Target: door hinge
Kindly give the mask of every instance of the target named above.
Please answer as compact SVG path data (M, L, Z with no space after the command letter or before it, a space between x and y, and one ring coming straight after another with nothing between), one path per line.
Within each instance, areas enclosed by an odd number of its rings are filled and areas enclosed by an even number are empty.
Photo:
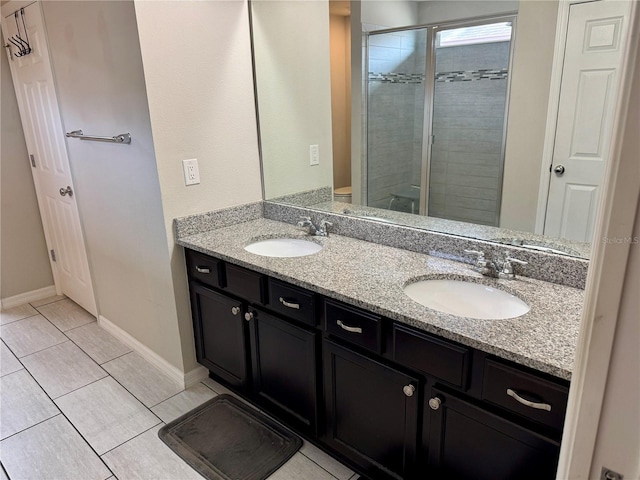
M32 154L29 155L29 156L32 167L36 167L34 155Z
M55 252L52 248L50 251L50 253L52 261L56 262L57 261L56 258Z

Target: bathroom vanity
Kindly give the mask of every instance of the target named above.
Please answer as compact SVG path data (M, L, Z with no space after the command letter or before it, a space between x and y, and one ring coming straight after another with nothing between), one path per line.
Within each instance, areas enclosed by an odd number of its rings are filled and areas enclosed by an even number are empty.
M468 478L473 479L554 478L566 408L571 366L582 304L582 290L526 278L508 281L486 279L465 264L335 235L314 240L323 246L317 254L292 258L265 257L247 252L244 247L257 239L280 237L302 238L304 234L291 225L264 218L179 238L179 244L185 245L197 358L211 375L361 473L371 478ZM505 320L474 320L436 312L413 301L402 292L405 284L417 278L466 278L513 292L532 306L530 312L518 318Z

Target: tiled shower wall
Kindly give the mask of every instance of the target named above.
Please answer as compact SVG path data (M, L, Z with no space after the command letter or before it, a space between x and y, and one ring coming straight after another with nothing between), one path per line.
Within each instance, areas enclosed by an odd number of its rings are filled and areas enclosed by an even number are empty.
M409 189L419 194L419 189L411 189L411 184L420 185L424 106L424 76L426 56L426 35L424 30L405 31L369 36L369 59L367 111L367 170L368 206L388 209L392 194ZM404 201L394 201L393 210L411 211L411 203ZM369 25L365 29L371 30L376 29ZM418 201L414 208L418 210Z
M501 170L503 131L507 85L507 70L509 62L509 41L483 44L440 48L436 48L436 80L434 94L434 119L433 123L434 143L432 149L429 196L429 215L443 218L497 226L500 193L502 186Z

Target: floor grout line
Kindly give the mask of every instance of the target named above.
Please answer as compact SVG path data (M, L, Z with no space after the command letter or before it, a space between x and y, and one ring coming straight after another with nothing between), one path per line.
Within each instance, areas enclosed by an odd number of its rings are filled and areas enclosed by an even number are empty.
M113 475L113 472L103 460L86 438L82 434L76 426L64 413L58 406L55 402L44 389L31 373L25 368L27 372L36 383L40 387L44 393L54 405L60 412L60 413L72 427L80 437L85 443L100 460L111 474ZM28 429L22 430L24 431Z
M68 297L64 297L64 298L57 299L40 305L37 307L31 302L28 303L31 307L37 310L38 308L43 306L48 305L64 300L68 299Z
M140 436L156 427L161 424L165 424L164 423L161 419L159 422L147 429L142 432L139 433L127 440L110 449L102 454L101 457L116 449Z
M28 315L28 316L13 320L9 322L3 323L1 326L0 324L0 328L4 327L25 319L40 315L41 317L42 315L36 310L39 313L37 313L33 315Z
M4 441L9 439L39 425L48 421L58 416L62 415L62 413L58 407L54 404L56 408L58 411L58 413L38 422L12 434L6 437L1 439L0 442L4 442Z

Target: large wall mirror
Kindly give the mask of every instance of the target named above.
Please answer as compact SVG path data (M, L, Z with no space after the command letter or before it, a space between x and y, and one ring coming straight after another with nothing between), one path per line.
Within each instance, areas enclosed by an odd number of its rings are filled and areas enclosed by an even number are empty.
M603 78L580 77L580 59L565 57L561 78L581 85L555 97L552 79L559 1L452 1L448 0L400 1L252 0L251 13L265 199L381 221L588 258L603 170L594 167L607 144L607 112L613 107L612 94ZM566 42L582 34L578 27L572 28L570 19Z

